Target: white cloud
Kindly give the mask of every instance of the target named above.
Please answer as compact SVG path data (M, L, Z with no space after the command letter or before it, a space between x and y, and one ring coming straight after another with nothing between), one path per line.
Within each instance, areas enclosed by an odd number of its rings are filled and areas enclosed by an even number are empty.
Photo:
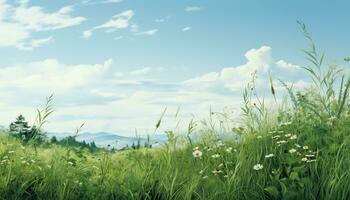
M84 30L82 37L86 39L90 38L92 36L93 32L90 30L86 30L85 32Z
M258 79L256 83L258 88L262 90L269 88L268 80L269 74L276 78L284 80L288 83L297 82L306 78L303 72L298 65L290 64L283 60L274 61L271 55L271 47L263 46L258 49L252 49L246 52L245 56L247 60L245 64L234 67L230 67L224 68L219 72L213 72L202 75L183 82L185 84L198 85L210 87L224 87L234 92L242 91L246 84L250 81L252 77L252 73L257 72ZM305 82L299 82L297 85L301 87L306 85Z
M190 12L199 11L202 9L200 7L196 6L187 6L185 9L185 11Z
M19 5L17 4L13 5L4 0L0 0L0 29L2 30L0 33L0 47L15 47L21 50L33 50L33 48L49 43L53 39L50 37L43 39L32 39L32 35L37 32L42 31L55 30L78 25L86 19L82 17L73 17L70 15L73 11L73 7L69 6L64 7L55 12L47 12L43 7L35 6L28 7L29 0L22 0L18 1Z
M156 34L159 30L157 29L153 29L149 30L141 32L136 33L135 35L141 35L152 36Z
M0 20L1 20L7 16L9 11L10 7L6 2L6 0L0 0Z
M152 68L150 67L144 67L144 68L133 71L130 72L130 75L135 76L140 76L149 74L152 70Z
M19 44L17 47L18 49L26 51L32 51L33 49L41 46L52 42L53 41L53 37L51 35L50 37L41 39L32 40L27 43Z
M86 5L90 5L103 4L115 3L119 3L123 1L124 0L83 0L82 3L82 4Z
M26 29L34 31L44 31L51 30L60 29L81 24L82 22L86 20L84 17L73 17L69 14L73 11L73 6L66 6L62 8L55 12L51 13L45 12L42 7L36 6L28 7L23 5L16 8L13 17L12 15L13 20L23 25Z
M211 72L197 77L184 81L185 84L195 84L210 83L215 82L219 80L220 80L220 73L216 72Z
M50 131L70 131L83 122L86 122L85 131L113 131L118 133L132 135L136 127L143 133L152 131L164 107L168 107L168 112L161 126L161 131L175 126L173 118L169 116L175 114L177 108L181 105L180 115L184 126L193 115L199 120L207 117L210 107L215 111L220 111L225 107L236 108L238 115L241 102L241 91L250 78L251 71L257 70L258 76L257 85L259 90L266 91L269 87L268 73L271 73L273 77L280 78L289 84L294 83L294 88L301 88L308 85L303 72L298 65L291 64L283 60L275 60L272 56L271 48L266 45L256 49L251 49L245 53L246 62L237 66L224 68L182 81L166 82L156 79L162 72L156 70L157 68L146 67L128 72L119 72L117 67L112 65L111 58L100 64L64 64L55 59L48 59L36 62L18 64L0 68L0 123L6 125L21 112L32 119L35 112L34 106L41 102L44 96L55 93L55 112L52 119L54 122L45 127ZM280 85L276 85L276 91L283 89Z
M188 31L192 29L192 27L188 26L189 27L185 27L181 30L184 32Z
M138 31L139 33L139 26L136 24L132 24L131 27L131 32L137 33Z
M158 23L162 23L172 18L171 17L169 14L168 16L155 19L154 21Z
M30 0L18 0L19 4L24 5L30 2Z
M0 88L12 88L19 92L22 90L41 90L49 94L53 92L63 93L73 89L85 86L92 86L100 81L103 76L106 75L112 63L111 59L106 60L103 64L89 65L85 64L77 65L66 65L61 63L55 59L46 59L46 60L30 63L24 63L2 68L0 68L0 81L1 85Z
M29 38L30 36L30 32L29 32L22 27L16 24L10 23L1 23L0 21L0 47L5 47L16 46L18 45Z
M115 15L109 20L103 24L96 26L89 30L84 31L83 33L83 37L86 38L90 38L95 30L102 29L107 29L107 31L114 31L118 29L124 29L129 27L131 18L135 15L134 11L132 10L127 10Z

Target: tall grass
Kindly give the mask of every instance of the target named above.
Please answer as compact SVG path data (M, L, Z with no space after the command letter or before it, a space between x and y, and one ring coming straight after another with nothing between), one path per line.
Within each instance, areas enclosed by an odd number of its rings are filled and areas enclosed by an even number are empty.
M209 120L200 122L192 120L189 124L187 132L183 138L177 134L177 128L167 131L169 142L160 148L152 149L148 148L114 152L102 152L92 153L87 150L69 148L53 145L47 147L29 143L24 145L17 139L8 136L6 132L0 133L0 199L153 199L297 199L350 199L350 191L348 187L350 183L350 115L349 92L350 82L343 70L335 65L325 65L324 55L319 53L314 42L305 25L300 23L304 35L310 44L308 49L303 51L310 65L303 67L313 81L310 87L300 91L296 91L281 80L281 84L286 88L289 99L280 100L276 98L274 80L270 79L271 91L278 110L271 110L255 89L255 74L243 93L242 120L241 126L235 128L229 114L210 111ZM37 127L41 128L52 111L51 96L45 109L38 111ZM232 131L241 136L239 140L233 137L222 140L217 133ZM165 109L153 132L158 130L166 110ZM193 140L193 135L201 136L200 139ZM174 117L178 122L178 110ZM205 127L198 128L200 123ZM80 126L75 134L79 134Z

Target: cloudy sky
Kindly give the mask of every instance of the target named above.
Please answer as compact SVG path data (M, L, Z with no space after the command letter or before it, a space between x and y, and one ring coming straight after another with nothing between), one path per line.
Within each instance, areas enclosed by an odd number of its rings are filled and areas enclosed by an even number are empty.
M327 54L329 63L337 59L339 64L344 65L343 58L349 55L350 18L348 1L289 1L269 0L265 1L253 0L176 0L171 1L157 0L70 0L51 1L43 0L0 0L0 124L6 126L19 114L24 114L29 120L33 120L36 108L41 108L47 95L54 94L55 112L45 129L56 132L72 131L84 121L86 131L109 131L124 135L134 135L135 127L142 133L151 132L164 108L168 108L164 129L172 126L177 108L181 106L180 113L185 124L193 115L198 119L206 117L210 107L218 112L226 107L232 108L238 114L241 100L242 89L249 80L251 72L258 70L258 88L264 91L268 86L267 76L270 72L274 78L280 78L300 88L308 84L304 73L300 68L305 62L299 50L307 45L295 20L303 20L308 26L318 44Z

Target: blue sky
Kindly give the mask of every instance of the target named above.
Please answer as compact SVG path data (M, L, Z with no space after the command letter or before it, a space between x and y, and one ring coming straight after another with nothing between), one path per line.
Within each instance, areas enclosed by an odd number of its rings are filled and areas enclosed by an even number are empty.
M296 22L299 19L307 24L321 50L326 52L329 62L337 60L340 65L345 65L342 59L349 55L350 15L348 11L350 5L349 1L284 1L270 0L266 1L200 0L153 1L117 0L87 0L65 1L26 0L12 1L0 0L0 74L1 107L4 111L0 117L0 123L6 125L19 113L23 113L31 119L34 113L34 108L40 106L45 96L54 93L55 97L56 113L46 129L56 131L71 131L82 122L86 122L86 130L95 131L111 131L126 135L133 134L134 127L146 132L152 128L163 108L167 106L170 113L176 111L177 106L182 105L184 124L193 114L198 118L205 117L210 107L220 110L226 106L238 108L240 103L242 88L249 79L251 71L257 70L261 78L261 89L264 90L264 79L270 71L277 78L282 78L301 87L307 85L307 81L299 66L306 64L300 50L307 45ZM173 126L170 121L164 128Z

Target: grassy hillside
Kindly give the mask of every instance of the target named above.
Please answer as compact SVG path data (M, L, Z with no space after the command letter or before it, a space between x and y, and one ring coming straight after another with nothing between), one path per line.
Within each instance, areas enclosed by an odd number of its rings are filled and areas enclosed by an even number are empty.
M48 147L26 143L17 138L11 137L5 132L0 134L0 199L214 199L350 199L350 136L350 106L348 97L350 82L345 71L334 65L325 65L323 55L318 53L314 43L302 23L304 34L311 44L305 51L306 58L310 61L310 66L305 66L305 73L309 73L312 84L306 90L296 92L284 83L288 97L283 99L276 97L274 80L271 80L271 94L276 100L272 109L267 107L262 99L258 96L252 83L248 85L243 97L244 102L241 127L232 128L231 123L224 125L240 136L240 140L230 139L222 141L216 137L218 129L209 125L200 130L188 128L193 132L204 137L196 142L191 141L189 136L182 142L177 142L175 133L168 132L169 140L168 144L160 148L107 152L99 151L95 153L83 149L69 148L52 144ZM217 115L224 116L219 113L211 113L213 118Z

